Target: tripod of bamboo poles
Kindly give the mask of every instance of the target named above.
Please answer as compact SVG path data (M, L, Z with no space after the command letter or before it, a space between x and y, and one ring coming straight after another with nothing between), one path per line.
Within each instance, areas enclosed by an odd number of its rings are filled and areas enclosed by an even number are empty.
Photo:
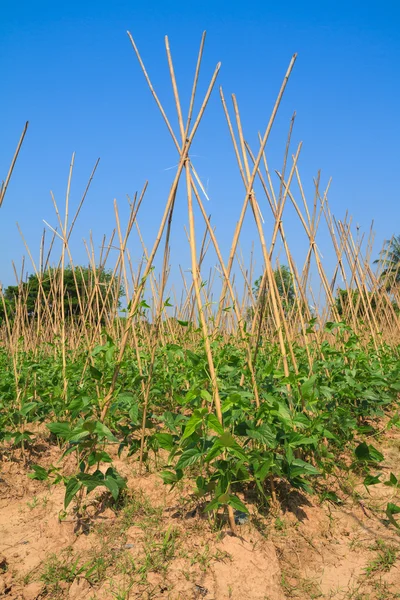
M148 277L152 269L154 259L160 245L165 228L173 207L180 178L184 169L189 150L203 115L220 69L220 65L218 63L210 83L196 119L191 131L187 136L180 152L180 158L176 174L170 190L155 242L149 255L140 281L132 297L126 320L127 322L122 335L117 363L109 393L104 403L103 410L103 415L105 416L113 393L124 353L127 343L132 320L136 313ZM128 34L135 49L136 47L132 37ZM168 126L169 123L165 116ZM145 69L144 72L147 77Z

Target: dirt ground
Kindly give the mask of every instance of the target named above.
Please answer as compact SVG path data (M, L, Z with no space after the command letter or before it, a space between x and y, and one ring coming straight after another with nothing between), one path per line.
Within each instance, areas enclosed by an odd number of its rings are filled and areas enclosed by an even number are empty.
M335 490L342 503L321 502L321 496L306 496L295 490L279 488L280 506L263 515L254 510L248 522L238 526L238 537L232 537L225 526L217 529L199 512L184 490L169 491L155 472L139 475L133 459L117 461L116 467L127 478L129 491L121 501L118 510L111 510L102 494L88 496L87 519L78 527L72 512L60 520L63 504L64 488L28 479L29 460L44 465L54 464L60 455L59 449L42 440L25 466L20 457L6 450L0 455L0 596L10 600L31 600L48 598L77 600L138 599L272 600L325 598L335 600L380 600L400 598L400 537L396 528L388 522L384 511L388 502L400 504L400 491L380 484L365 489L357 475L346 473L337 480ZM380 471L386 481L391 473L400 476L400 430L391 430L373 443L386 455Z

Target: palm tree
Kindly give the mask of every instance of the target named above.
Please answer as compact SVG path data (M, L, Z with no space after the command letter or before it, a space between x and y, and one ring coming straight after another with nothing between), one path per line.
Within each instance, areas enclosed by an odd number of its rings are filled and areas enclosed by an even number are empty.
M390 240L386 240L382 250L379 259L375 260L373 264L379 264L382 268L380 275L380 279L389 292L396 285L400 283L400 235L392 237Z

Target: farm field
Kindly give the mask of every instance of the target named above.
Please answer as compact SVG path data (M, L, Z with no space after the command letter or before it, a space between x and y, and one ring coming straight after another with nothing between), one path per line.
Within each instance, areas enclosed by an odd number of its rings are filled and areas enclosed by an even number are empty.
M185 499L183 492L190 494L190 489L168 492L156 473L141 475L127 461L115 459L119 472L126 477L129 493L117 507L106 502L101 496L88 502L86 531L77 531L76 522L70 518L59 520L60 508L63 504L64 490L29 481L26 469L15 461L2 464L1 528L2 534L1 557L6 560L7 570L2 576L2 593L11 598L45 597L56 598L238 598L244 596L258 598L396 598L399 584L398 561L398 534L390 525L384 510L388 502L399 502L398 494L383 484L377 484L367 492L360 477L345 474L328 488L340 501L330 502L317 495L310 496L284 486L278 491L279 507L262 513L252 509L249 521L239 526L238 537L232 537L226 529L214 529L197 509L199 503ZM387 457L380 467L387 473L396 469L400 442L398 433L385 434L385 441L376 445ZM42 465L50 464L61 454L39 437Z
M204 205L208 195L189 152L219 78L219 63L200 98L197 88L205 38L203 34L191 87L188 113L185 121L167 37L166 50L178 125L176 134L155 91L133 37L129 34L132 48L178 152L177 170L159 217L159 231L147 248L139 224L148 183L128 203L129 217L122 223L119 204L114 201L115 229L98 250L90 235L85 266L75 262L71 235L96 173L97 162L78 203L70 197L75 155L71 160L64 206L52 197L57 228L48 225L37 252L26 244L30 276L18 275L15 285L0 289L0 596L10 599L144 599L269 600L328 598L334 600L380 600L400 598L400 392L399 238L393 238L381 249L373 249L373 232L367 238L355 231L349 216L337 221L328 202L329 182L323 190L319 173L313 182L311 200L306 198L298 164L302 143L292 152L293 115L279 172L269 166L267 144L297 57L290 59L265 129L254 149L246 140L235 95L230 108L220 88L223 114L243 185L236 226L228 252L220 250L218 229L214 228ZM169 282L173 224L178 207L186 213L189 270L181 269L181 290ZM244 260L240 242L250 218L263 265L258 272L253 254ZM285 227L289 206L306 243L304 256L300 256ZM327 268L319 246L321 236L329 245L334 268ZM1 208L13 170L13 164L0 195ZM131 254L133 239L140 248L139 262ZM23 144L25 129L13 161ZM206 275L210 256L213 266Z

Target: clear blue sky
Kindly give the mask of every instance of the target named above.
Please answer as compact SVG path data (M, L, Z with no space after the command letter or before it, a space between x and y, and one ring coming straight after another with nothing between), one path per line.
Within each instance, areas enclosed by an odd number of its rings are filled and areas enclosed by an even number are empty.
M232 91L237 95L247 138L255 148L257 131L264 129L292 53L298 52L298 59L279 114L268 151L271 167L280 169L291 113L297 111L292 151L301 139L303 144L300 166L306 191L312 194L312 178L320 168L324 184L333 176L329 204L340 219L347 208L365 231L374 218L377 244L400 230L400 203L398 183L400 68L400 7L397 1L368 2L218 1L79 1L59 2L2 0L0 26L1 111L0 178L4 178L24 123L29 120L29 130L0 215L0 280L5 285L13 283L12 258L18 266L25 252L14 222L18 221L37 259L44 219L56 226L49 190L62 205L72 151L76 151L76 164L71 197L72 207L77 205L97 156L102 158L73 240L75 262L86 262L82 239L93 229L96 245L113 227L113 198L117 198L123 218L126 214L126 194L132 195L148 178L150 186L139 219L147 244L151 246L174 171L176 151L146 85L126 33L130 29L173 125L176 121L164 46L164 34L169 35L180 91L186 109L201 33L208 30L199 91L202 95L218 60L223 62L218 81L228 98ZM208 206L226 257L243 196L217 87L193 147L194 163L207 185L211 199ZM187 222L185 201L181 197L174 232L172 259L189 269L190 261L183 225ZM288 212L287 228L292 249L302 248L304 233ZM248 219L243 238L244 249L248 249L255 232ZM131 252L135 260L142 255L136 237L132 239ZM266 205L263 214L270 220Z

